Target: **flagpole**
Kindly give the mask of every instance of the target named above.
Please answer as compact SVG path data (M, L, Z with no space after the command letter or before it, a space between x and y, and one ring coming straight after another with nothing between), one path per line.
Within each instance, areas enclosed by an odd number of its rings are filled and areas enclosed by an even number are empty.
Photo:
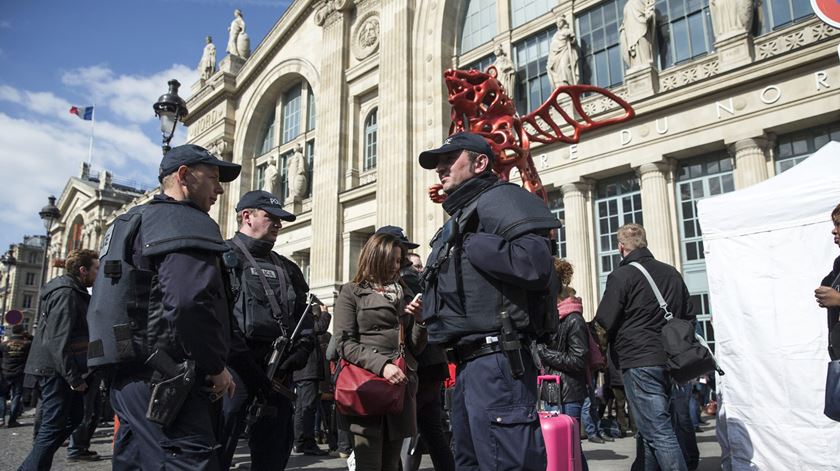
M94 101L93 105L93 109L91 115L92 120L91 126L91 130L89 142L89 149L88 164L90 167L92 160L92 151L94 135L95 119L95 114L96 106Z

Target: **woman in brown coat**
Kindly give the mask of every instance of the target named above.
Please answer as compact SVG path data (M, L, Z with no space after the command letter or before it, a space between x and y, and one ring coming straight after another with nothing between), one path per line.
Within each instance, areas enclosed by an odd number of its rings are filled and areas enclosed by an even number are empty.
M399 239L389 234L380 233L372 236L362 249L358 271L353 281L344 285L334 307L334 327L338 352L345 360L383 377L394 384L407 384L403 413L383 416L345 416L342 426L353 434L356 465L358 471L398 470L399 456L403 438L416 434L415 394L417 389L416 357L425 347L427 335L425 327L413 319L420 316L421 301L407 302L399 275L399 271L405 255ZM399 355L400 318L405 334L405 373L392 363Z

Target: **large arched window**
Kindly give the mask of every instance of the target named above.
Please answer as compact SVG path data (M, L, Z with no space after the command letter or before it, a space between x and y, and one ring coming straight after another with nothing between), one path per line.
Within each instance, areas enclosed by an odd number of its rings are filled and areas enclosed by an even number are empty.
M513 29L534 19L549 13L552 7L556 5L556 0L511 0L511 21Z
M368 115L364 123L364 155L363 170L366 171L376 167L377 159L378 122L377 116L378 108L374 108Z
M461 53L469 51L492 40L496 33L496 0L470 0L466 8L461 31L461 36L460 49Z
M272 108L269 116L265 123L258 153L260 155L267 153L274 147L274 139L275 121L276 111Z

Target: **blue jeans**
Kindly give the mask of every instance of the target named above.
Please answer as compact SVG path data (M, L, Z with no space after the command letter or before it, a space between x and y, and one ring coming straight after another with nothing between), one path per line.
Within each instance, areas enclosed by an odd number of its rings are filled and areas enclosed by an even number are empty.
M635 367L623 370L623 378L626 392L634 419L635 419L644 450L644 470L654 471L660 468L664 471L688 471L671 419L672 393L670 376L664 366Z
M47 470L51 468L54 455L65 439L66 440L83 419L83 393L73 391L68 384L59 374L47 377L40 377L39 382L41 393L41 400L40 407L42 414L42 421L30 453L18 471L38 471Z
M570 403L556 404L547 404L542 408L546 411L562 412L561 413L575 418L579 424L581 423L582 403L580 402L568 402ZM582 471L588 471L588 464L581 445L581 453Z
M689 469L696 469L699 462L699 453L696 436L692 422L690 411L690 398L693 397L693 389L690 383L681 385L673 384L673 401L672 420L684 458Z
M23 383L24 375L22 374L17 377L10 380L11 384L9 393L10 395L10 400L9 423L15 423L22 413L22 407L21 407L23 391Z

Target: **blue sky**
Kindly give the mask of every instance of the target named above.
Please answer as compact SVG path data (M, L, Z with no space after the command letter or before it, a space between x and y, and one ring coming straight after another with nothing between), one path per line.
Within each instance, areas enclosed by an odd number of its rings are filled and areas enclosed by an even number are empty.
M166 89L166 81L174 77L182 83L180 95L187 99L198 74L195 69L200 59L206 35L211 35L217 47L217 63L224 57L227 33L235 8L242 9L253 51L280 18L291 0L13 0L0 3L0 185L0 254L27 234L41 234L45 231L37 213L51 193L59 197L69 177L77 175L80 163L88 159L90 123L68 113L71 106L96 106L96 124L93 157L93 170L108 169L117 180L129 180L151 188L156 182L156 170L160 160L160 131L151 106ZM173 146L184 142L186 133L180 132L173 140Z

